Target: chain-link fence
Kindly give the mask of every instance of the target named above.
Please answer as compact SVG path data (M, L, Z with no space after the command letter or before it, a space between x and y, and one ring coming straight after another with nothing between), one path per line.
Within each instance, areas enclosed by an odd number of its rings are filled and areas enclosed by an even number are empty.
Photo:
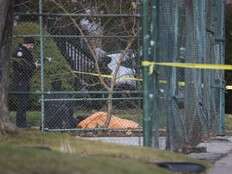
M152 145L158 147L161 129L168 133L166 147L173 150L178 150L190 146L195 145L204 138L214 134L223 134L224 96L224 72L217 70L205 70L205 64L224 64L224 1L204 0L199 1L171 0L128 0L120 1L116 0L96 1L81 0L59 1L42 0L34 2L19 0L16 4L13 50L10 73L10 85L9 104L11 120L19 127L38 127L45 131L75 131L83 136L140 136L144 135L144 145ZM186 63L195 63L201 67L195 68L192 64L186 67ZM163 62L167 63L160 66L154 62ZM182 68L177 63L184 63ZM142 94L142 84L145 88ZM144 69L142 78L142 64Z
M14 29L14 52L11 64L9 104L11 119L16 122L17 127L39 127L44 131L70 131L75 130L82 135L87 136L104 135L120 136L141 135L142 121L142 114L141 69L139 64L138 49L139 7L140 3L136 0L128 0L119 2L115 0L100 1L58 1L43 0L39 1L17 1L16 6ZM34 48L28 48L28 43L32 39L34 43Z

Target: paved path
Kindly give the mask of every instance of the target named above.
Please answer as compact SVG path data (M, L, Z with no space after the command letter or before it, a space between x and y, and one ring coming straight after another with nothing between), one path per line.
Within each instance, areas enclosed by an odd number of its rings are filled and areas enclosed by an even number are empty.
M203 147L202 146L207 148L207 152L206 153L194 154L189 155L197 159L201 159L208 160L214 162L215 162L213 167L209 172L209 174L232 174L232 137L218 137L206 143L201 143L199 146Z
M204 147L208 150L207 151L206 153L193 153L189 155L191 157L196 159L212 161L213 162L220 160L221 158L225 156L232 151L232 138L230 137L217 137L213 139L206 143L201 143L197 146L200 147Z
M224 158L223 158L215 163L214 167L212 169L209 174L231 174L232 172L232 153L229 154L229 155Z

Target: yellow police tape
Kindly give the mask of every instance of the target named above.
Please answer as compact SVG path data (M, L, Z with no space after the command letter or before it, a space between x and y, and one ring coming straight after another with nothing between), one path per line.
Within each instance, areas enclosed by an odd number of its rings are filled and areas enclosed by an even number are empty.
M142 64L142 66L147 67L149 67L149 73L152 74L154 70L155 66L155 65L172 67L181 68L200 69L220 70L231 70L232 72L232 65L213 64L201 64L185 63L181 63L163 62L157 62L147 61L143 61ZM72 71L75 73L80 74L93 76L98 77L108 78L112 79L113 77L113 75L109 75L103 74L93 73L77 71ZM116 79L119 79L124 80L143 81L143 79L142 78L128 77L120 77ZM178 84L178 86L184 87L185 86L185 82L179 81ZM226 88L226 90L232 90L232 85L227 85ZM159 83L162 84L167 84L167 81L165 80L160 80Z
M227 70L232 71L232 65L216 64L206 64L190 63L184 63L168 62L161 62L147 61L143 61L142 64L142 66L147 67L149 67L149 73L152 74L154 70L155 65L162 66L170 67L181 68L196 69L200 69L217 70Z
M112 80L113 76L113 75L100 74L94 73L85 72L77 71L73 71L74 73L86 75L96 76L96 77L111 78ZM144 81L140 78L130 77L119 77L116 79L127 80L140 81Z
M181 68L196 69L200 69L217 70L223 70L232 71L232 65L216 64L207 64L189 63L185 63L167 62L161 62L147 61L143 61L142 64L142 66L147 67L149 67L149 74L152 74L154 70L155 66L155 65L162 66L170 67ZM232 90L232 86L231 85L227 85L226 88L226 90ZM181 86L185 86L185 82L179 82L178 85Z

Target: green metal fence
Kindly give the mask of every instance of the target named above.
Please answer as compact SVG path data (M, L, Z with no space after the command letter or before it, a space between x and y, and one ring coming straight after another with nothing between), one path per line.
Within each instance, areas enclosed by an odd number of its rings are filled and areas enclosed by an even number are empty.
M144 146L152 146L157 148L162 144L160 136L166 136L166 148L174 150L183 149L187 146L195 145L203 139L212 135L223 134L224 128L224 71L171 67L165 67L153 63L156 62L190 63L211 64L224 64L224 1L202 0L131 0L119 1L115 0L79 1L58 1L42 0L30 2L19 1L16 5L13 47L16 51L19 44L24 44L24 38L34 38L35 46L32 52L34 59L39 65L33 72L30 78L25 75L19 76L13 66L22 60L17 55L11 60L9 105L12 121L19 122L27 117L27 126L37 127L44 131L73 131L82 136L123 136L142 137Z
M150 1L143 1L144 6L143 11L143 49L143 54L144 60L154 61L150 65L146 65L144 69L144 129L148 133L143 135L147 136L145 145L152 145L151 120L164 117L167 122L165 126L167 129L167 139L166 148L174 150L181 150L196 145L201 141L213 135L224 133L224 95L225 91L224 72L216 70L205 70L204 64L224 64L224 0L214 1L209 0L193 1L194 0L186 1L182 0L160 1L152 0ZM175 64L163 66L155 66L154 62L193 63L201 64L200 69L194 69L194 66L178 68ZM158 81L158 87L153 83ZM155 33L152 26L156 26ZM157 132L156 127L153 127L155 132ZM152 15L152 19L148 18ZM154 112L151 108L154 108Z

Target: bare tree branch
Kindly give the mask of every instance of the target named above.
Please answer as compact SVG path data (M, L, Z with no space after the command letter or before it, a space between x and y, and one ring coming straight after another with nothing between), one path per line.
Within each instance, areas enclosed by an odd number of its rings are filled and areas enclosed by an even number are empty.
M108 90L110 89L106 82L104 80L101 75L100 68L98 62L97 56L95 52L91 46L90 45L86 37L84 36L86 36L81 28L74 18L71 16L69 16L70 19L77 28L78 29L86 44L92 55L95 60L95 65L97 72L99 75L99 77L98 77L104 87ZM69 12L60 4L54 0L53 2L61 9L67 14L69 14Z
M86 35L81 27L74 18L70 15L69 17L72 22L74 25L78 30L83 38L95 61L95 65L97 73L98 75L99 73L98 79L99 77L100 82L108 92L107 108L108 116L105 123L105 127L108 127L110 123L112 116L112 111L113 109L112 105L113 101L112 102L113 95L113 91L116 84L118 72L119 72L121 64L128 51L132 46L134 42L136 34L136 29L135 31L136 23L136 17L133 18L132 27L131 31L128 30L126 25L128 24L124 21L122 24L125 31L128 35L132 35L132 36L128 41L124 50L120 55L120 57L118 59L116 67L114 72L113 73L109 83L107 83L101 75L101 73L98 61L98 56L95 51L94 45L91 45L91 44L88 40ZM64 13L69 14L69 13L65 8L64 6L63 6L55 0L53 0L54 4L58 6L59 8L63 10ZM95 20L90 13L89 17L92 21L96 21ZM111 21L111 17L110 20L105 21L108 23ZM122 6L122 1L120 3ZM105 26L104 24L101 25ZM97 9L97 7L94 8ZM121 5L120 8L121 10Z

